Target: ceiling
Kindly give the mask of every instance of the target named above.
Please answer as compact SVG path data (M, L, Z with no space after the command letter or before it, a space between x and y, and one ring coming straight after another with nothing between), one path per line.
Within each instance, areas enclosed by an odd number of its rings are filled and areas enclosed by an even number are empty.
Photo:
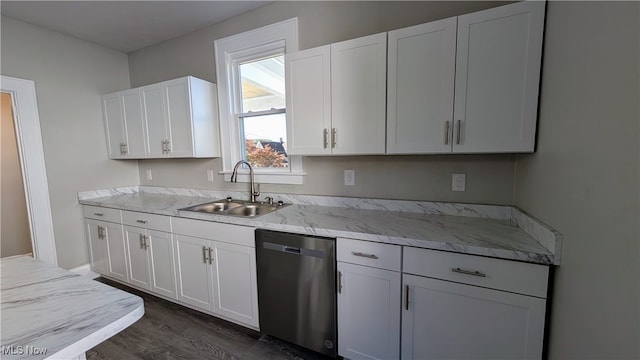
M2 15L29 23L127 53L136 50L189 33L266 4L271 1L9 1L1 0L0 5Z

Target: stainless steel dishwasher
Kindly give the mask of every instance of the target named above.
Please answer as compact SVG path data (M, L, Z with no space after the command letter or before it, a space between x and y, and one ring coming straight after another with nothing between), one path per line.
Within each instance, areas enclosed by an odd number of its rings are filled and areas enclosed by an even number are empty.
M258 294L260 328L262 332L307 348L333 357L337 357L336 257L335 252L336 246L335 239L271 231L258 229L256 233L256 247Z

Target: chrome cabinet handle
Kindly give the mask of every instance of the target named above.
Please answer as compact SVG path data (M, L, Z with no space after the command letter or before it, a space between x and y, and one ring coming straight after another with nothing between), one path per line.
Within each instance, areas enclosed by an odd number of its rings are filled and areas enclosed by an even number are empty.
M145 251L147 248L148 250L149 244L148 246L147 240L149 240L149 237L145 235L143 237L143 242Z
M336 128L332 128L332 148L335 148L337 143L337 139L336 141L337 136L337 132Z
M325 149L328 147L328 130L329 129L325 128L323 130L323 145Z
M206 265L208 260L207 257L207 247L203 246L203 250L202 248L203 254L203 261Z
M338 292L339 294L342 293L342 286L343 288L342 281L342 272L340 271L338 271Z
M139 235L140 247L142 249L144 249L144 235L142 234Z
M444 140L445 145L448 145L449 141L449 137L450 123L449 121L446 121L445 126L445 142Z
M104 228L102 226L98 226L98 239L104 239Z
M171 148L170 144L171 145L169 140L166 140L166 152L169 153L171 152Z
M208 248L209 258L209 264L212 264L213 260L212 255L212 248L210 247Z
M100 217L104 216L104 213L94 213L95 216L102 216Z
M482 277L486 277L486 274L482 273L478 271L465 270L458 267L459 268L452 268L451 271L455 273L459 273L461 274L475 276Z
M405 310L409 310L409 285L405 285Z
M142 220L139 219L135 221L139 223L145 224L149 221L145 220Z
M457 128L457 137L456 144L458 144L459 146L461 139L461 120L458 120L457 123L458 127Z
M377 258L379 257L374 254L370 254L359 252L352 252L352 255L355 256L367 258L372 259L379 259Z

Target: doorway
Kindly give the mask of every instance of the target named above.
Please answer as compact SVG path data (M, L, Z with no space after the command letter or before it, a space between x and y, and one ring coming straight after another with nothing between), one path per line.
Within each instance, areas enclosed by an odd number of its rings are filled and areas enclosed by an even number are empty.
M13 112L12 120L15 127L13 133L16 140L19 161L23 182L23 199L27 198L26 203L31 242L31 252L35 258L57 266L57 259L49 193L42 142L36 94L35 81L0 75L0 93L10 94L9 98ZM5 211L11 212L13 204L5 205L3 201L0 216L4 215ZM2 242L6 241L3 237Z
M30 232L28 212L24 188L24 182L18 149L17 139L15 129L15 119L13 111L11 93L1 92L0 97L0 104L1 108L0 117L0 222L0 258L17 255L32 255L32 240Z

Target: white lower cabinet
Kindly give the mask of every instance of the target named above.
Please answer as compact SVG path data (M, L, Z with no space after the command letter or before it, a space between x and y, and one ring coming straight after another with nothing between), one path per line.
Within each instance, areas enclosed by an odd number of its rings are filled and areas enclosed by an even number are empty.
M476 256L407 247L403 247L403 287L402 340L401 354L403 359L481 358L486 359L541 359L543 347L548 270L547 266Z
M396 359L400 358L401 264L401 246L341 238L337 238L338 296L338 354L349 359Z
M172 299L176 299L176 291L174 269L174 260L172 242L170 233L129 226L124 226L127 242L127 250L129 269L129 283L135 286L145 289Z
M255 244L254 228L186 219L175 219L174 231L187 232L195 236L174 234L174 244L176 257L177 299L184 303L225 318L225 319L257 329L259 327L255 247L243 244ZM243 245L231 243L231 241L240 241ZM208 236L206 239L198 236Z
M400 355L400 313L401 291L401 274L397 272L348 263L338 262L337 266L340 278L338 296L338 317L339 355L349 359L397 359Z
M410 359L477 358L488 359L539 359L542 355L545 312L545 299L435 279L404 274L403 278L405 307L402 317L402 359Z
M93 271L122 281L127 281L127 269L125 251L125 245L122 225L109 222L90 219L86 219L86 226L87 236L90 242L91 267Z

